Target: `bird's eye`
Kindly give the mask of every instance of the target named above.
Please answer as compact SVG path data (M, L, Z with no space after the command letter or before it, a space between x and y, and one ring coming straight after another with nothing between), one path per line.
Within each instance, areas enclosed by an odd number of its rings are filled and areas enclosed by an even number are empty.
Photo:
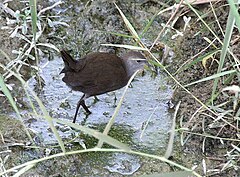
M144 59L135 60L139 63L145 63L147 61Z

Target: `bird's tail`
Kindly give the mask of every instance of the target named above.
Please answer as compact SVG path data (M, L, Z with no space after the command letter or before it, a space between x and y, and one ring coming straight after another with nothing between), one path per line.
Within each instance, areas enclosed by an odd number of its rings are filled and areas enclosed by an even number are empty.
M66 65L68 65L71 69L72 67L72 69L76 67L76 63L77 61L73 59L73 58L67 51L63 50L60 51L61 55L61 56L65 64Z

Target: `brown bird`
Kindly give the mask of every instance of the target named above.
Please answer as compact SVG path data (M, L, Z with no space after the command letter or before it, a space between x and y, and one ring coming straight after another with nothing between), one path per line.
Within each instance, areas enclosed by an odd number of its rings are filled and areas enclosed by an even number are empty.
M78 103L73 121L74 124L80 107L81 105L87 113L91 113L85 103L85 99L94 96L102 94L119 89L125 86L128 82L130 78L138 69L142 69L146 63L145 57L139 52L132 51L125 54L120 58L114 54L99 52L89 54L78 60L73 59L69 53L62 49L61 54L65 66L60 73L66 73L62 80L74 91L80 91L84 93Z

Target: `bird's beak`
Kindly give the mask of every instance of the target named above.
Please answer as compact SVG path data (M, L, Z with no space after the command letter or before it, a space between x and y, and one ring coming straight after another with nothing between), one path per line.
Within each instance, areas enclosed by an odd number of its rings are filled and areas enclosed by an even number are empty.
M63 73L66 73L65 67L64 69L62 69L60 73L59 74L59 75Z
M129 60L142 61L148 61L146 59L140 58L134 58Z

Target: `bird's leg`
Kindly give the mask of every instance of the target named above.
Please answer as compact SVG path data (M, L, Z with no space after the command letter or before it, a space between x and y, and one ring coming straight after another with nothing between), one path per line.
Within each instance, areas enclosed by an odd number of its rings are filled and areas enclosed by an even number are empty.
M85 111L89 114L91 114L91 110L90 112L89 110L85 103L85 100L82 100L80 104L81 104Z
M116 94L114 91L114 108L116 105L117 99Z
M85 103L86 96L85 98L85 96L87 95L84 94L80 99L78 102L76 110L73 121L74 124L76 121L77 115L80 107L82 104L82 106L87 113L90 114L91 113L87 107Z
M94 100L93 104L97 103L99 100L96 95L95 97L94 95Z

